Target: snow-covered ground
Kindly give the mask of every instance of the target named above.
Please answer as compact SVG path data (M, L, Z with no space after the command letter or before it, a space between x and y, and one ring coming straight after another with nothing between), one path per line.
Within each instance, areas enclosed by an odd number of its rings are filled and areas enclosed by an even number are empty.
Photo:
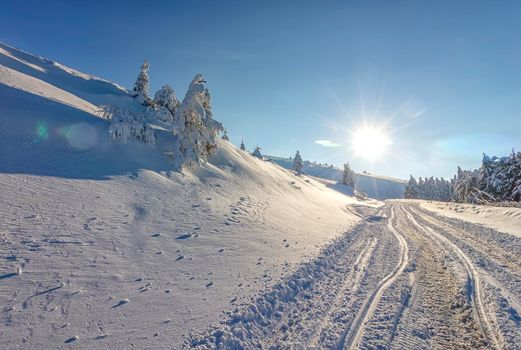
M381 200L390 199L396 199L403 198L406 183L405 181L388 177L361 173L355 173L354 176L355 188L369 197ZM320 178L331 180L337 182L341 181L343 170L334 167L305 163L304 165L303 172L308 175ZM287 158L272 156L268 156L269 159L287 169L291 169L293 161Z
M483 225L490 228L515 235L521 235L521 208L509 207L503 207L479 205L460 203L454 203L427 201L419 201L422 207L445 216Z
M183 349L518 349L521 342L521 237L518 209L399 200L385 201L356 199L353 190L322 174L297 175L271 161L260 160L222 140L217 141L217 152L195 172L176 173L166 152L172 149L172 134L158 126L155 147L137 143L120 144L108 137L108 121L97 117L97 106L108 103L136 110L140 107L128 92L117 85L0 44L0 349L45 349L74 348L91 349ZM375 185L374 197L388 198L399 192L403 182L373 177Z
M298 176L272 163L254 158L225 141L218 140L218 152L194 174L171 172L172 166L160 149L169 145L169 135L162 134L156 149L140 144L118 144L108 137L107 122L95 116L96 105L113 103L132 107L133 99L119 86L5 46L0 46L0 293L1 308L0 348L59 348L70 343L85 348L178 348L188 337L190 332L218 322L223 314L293 271L300 261L314 257L322 246L361 220L346 208L360 202L305 176Z

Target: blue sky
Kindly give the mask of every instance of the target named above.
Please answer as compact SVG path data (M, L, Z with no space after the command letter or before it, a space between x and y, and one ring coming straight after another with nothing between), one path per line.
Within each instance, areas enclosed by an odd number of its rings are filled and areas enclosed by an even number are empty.
M521 149L521 1L510 1L264 1L3 1L0 13L0 41L131 87L144 57L151 61L150 77L153 91L169 82L181 98L192 77L199 71L205 75L212 94L214 116L227 127L232 141L238 145L242 137L249 150L258 144L266 154L289 156L299 149L303 158L340 165L347 159L355 170L405 178L411 173L417 176L451 176L459 164L465 168L479 167L482 152L506 156L513 147ZM363 121L386 128L392 143L380 158L369 160L353 152L351 140ZM316 140L328 140L340 147L325 147Z

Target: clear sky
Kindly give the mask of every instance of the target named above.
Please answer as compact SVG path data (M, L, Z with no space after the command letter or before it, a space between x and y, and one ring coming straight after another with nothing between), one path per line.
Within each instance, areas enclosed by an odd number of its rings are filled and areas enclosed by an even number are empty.
M405 178L411 173L417 176L451 176L459 163L464 168L479 167L482 152L506 156L512 148L521 149L521 1L226 1L29 1L3 0L0 9L0 41L131 88L143 59L149 58L152 92L168 82L181 98L193 76L199 71L205 75L212 94L214 117L227 126L232 142L239 144L242 137L249 150L258 144L265 154L289 156L300 150L303 158L340 165L347 159L355 170ZM385 153L371 160L354 152L352 142L363 123L383 128L391 142Z

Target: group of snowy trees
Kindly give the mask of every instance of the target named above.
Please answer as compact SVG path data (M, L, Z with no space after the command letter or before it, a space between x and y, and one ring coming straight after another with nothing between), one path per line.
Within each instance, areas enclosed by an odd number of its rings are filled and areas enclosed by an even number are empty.
M172 87L166 84L151 98L149 94L149 80L148 73L150 65L146 60L141 68L133 89L133 96L139 103L139 107L131 111L122 107L112 106L101 106L100 110L103 117L110 120L109 132L114 139L125 143L131 138L153 145L157 139L151 124L160 124L177 136L175 149L171 153L177 168L187 167L192 168L196 165L206 161L208 156L217 148L215 138L223 129L222 124L213 119L210 95L205 79L201 74L197 74L192 81L182 102L178 100ZM227 141L228 137L225 131L223 138Z
M414 198L473 203L486 203L506 201L510 201L521 202L521 152L512 152L508 157L490 157L483 153L482 164L480 168L475 170L463 170L458 166L457 173L451 181L442 180L432 178L423 180L420 178L418 182L411 176L405 190L405 198Z
M441 179L432 177L423 179L420 177L418 181L411 175L408 183L405 189L404 198L423 199L443 201L449 201L451 198L452 190L452 186L451 182L446 180L442 178Z

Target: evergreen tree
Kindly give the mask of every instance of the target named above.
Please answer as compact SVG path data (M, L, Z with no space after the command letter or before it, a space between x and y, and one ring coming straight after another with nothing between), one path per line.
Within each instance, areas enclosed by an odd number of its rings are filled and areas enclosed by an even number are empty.
M154 104L157 106L163 106L175 114L176 111L180 104L180 102L177 98L174 91L170 85L166 84L161 89L156 92L154 99Z
M223 132L222 139L226 141L229 141L229 136L228 138L226 127Z
M176 97L174 90L168 85L164 85L161 89L156 92L153 103L153 113L156 118L164 122L173 123L178 108L180 104L179 100Z
M301 174L302 173L303 165L302 159L298 150L297 149L294 159L292 168L297 174Z
M140 72L134 86L133 90L136 94L135 96L139 99L142 104L148 105L150 100L149 93L149 79L148 75L149 65L149 61L145 60L141 67Z
M415 178L411 175L410 174L410 178L405 188L404 197L410 199L417 199L419 198L419 194L418 183Z
M183 101L179 107L175 122L175 128L178 138L178 148L179 152L176 156L177 160L176 164L180 168L184 167L193 168L202 162L206 162L208 156L214 152L217 146L215 140L215 136L222 130L222 125L218 122L212 119L210 103L210 96L208 90L205 85L205 81L201 74L197 74L191 83Z
M261 159L263 159L263 157L260 151L260 147L257 146L252 154L255 157Z
M354 189L355 185L354 184L354 173L350 167L349 163L347 161L344 165L344 168L342 178L342 183L351 187Z
M144 116L132 112L123 108L111 105L101 106L100 110L102 117L110 121L109 129L109 133L114 140L124 143L128 142L131 138L149 145L154 145L156 140L154 131L145 121Z
M244 151L245 151L246 148L245 147L243 140L241 140L241 142L240 149Z

